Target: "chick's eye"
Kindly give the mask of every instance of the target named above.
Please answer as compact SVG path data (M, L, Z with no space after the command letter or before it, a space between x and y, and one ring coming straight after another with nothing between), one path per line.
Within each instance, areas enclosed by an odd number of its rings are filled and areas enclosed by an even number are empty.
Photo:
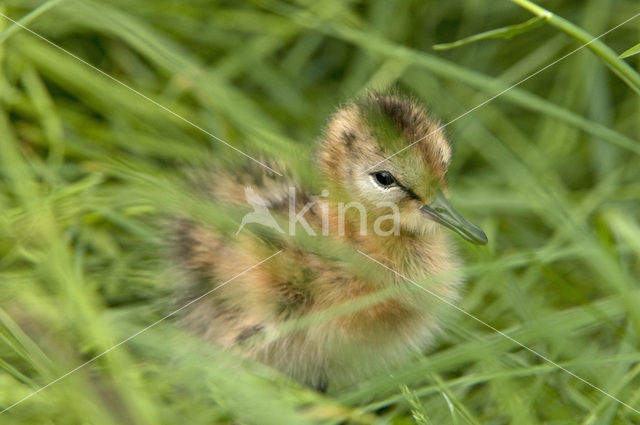
M377 172L373 174L373 175L375 179L378 184L384 187L392 186L395 182L395 178L389 172L385 171L380 171L382 172Z

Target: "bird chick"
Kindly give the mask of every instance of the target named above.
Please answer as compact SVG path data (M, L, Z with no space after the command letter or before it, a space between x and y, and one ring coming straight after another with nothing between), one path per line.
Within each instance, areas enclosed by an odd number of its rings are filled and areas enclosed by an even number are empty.
M183 279L182 300L186 301L234 279L183 311L182 322L206 340L272 366L295 379L321 391L354 383L399 364L424 351L440 328L438 306L441 302L427 292L406 290L411 284L399 275L417 282L457 270L459 263L447 227L473 243L487 243L484 233L457 213L446 198L446 175L451 157L450 146L437 121L431 118L417 102L399 95L372 93L339 108L330 118L318 147L316 166L323 187L322 196L302 190L300 182L293 177L281 177L257 167L234 175L217 171L200 180L207 196L216 201L245 206L248 200L255 208L254 215L267 210L276 217L289 216L293 204L298 212L303 210L308 233L365 253L399 274L388 273L371 261L374 274L350 266L319 249L308 249L286 234L286 225L279 226L273 218L254 220L264 225L272 220L275 237L257 236L245 215L240 232L231 239L213 228L191 220L180 220L173 235L173 257ZM430 285L429 291L450 302L457 301L461 281L454 277ZM304 320L386 290L385 298L317 320ZM258 267L251 267L278 249L282 252ZM283 323L305 323L298 329L287 329ZM290 197L295 187L295 201Z

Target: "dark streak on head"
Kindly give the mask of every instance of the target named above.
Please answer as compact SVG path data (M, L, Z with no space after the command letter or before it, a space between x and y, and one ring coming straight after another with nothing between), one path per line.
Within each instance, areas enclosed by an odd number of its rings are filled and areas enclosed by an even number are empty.
M406 134L415 137L416 130L419 125L422 118L414 106L407 101L394 96L376 96L375 100L382 112L390 118L393 123L397 125L399 129Z
M367 99L372 103L402 132L407 145L415 144L415 148L419 154L428 164L438 178L443 178L449 165L447 160L443 160L442 147L438 140L444 137L439 122L430 117L425 110L417 101L397 95L388 95L373 93Z
M351 150L353 143L354 142L356 137L352 130L347 130L342 132L342 137L348 150Z
M420 199L414 191L409 188L404 186L400 186L405 193L406 193L409 198L415 200L420 201Z

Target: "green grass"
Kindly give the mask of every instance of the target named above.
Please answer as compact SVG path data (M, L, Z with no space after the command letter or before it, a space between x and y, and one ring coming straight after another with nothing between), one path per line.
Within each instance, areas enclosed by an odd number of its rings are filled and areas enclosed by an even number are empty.
M545 13L525 1L291 1L269 0L249 2L84 0L36 1L5 0L0 10L91 64L243 151L280 158L309 182L314 178L305 171L326 116L340 103L368 89L395 84L418 95L444 121L450 121L612 27L639 12L638 2L627 0L558 1L540 3L555 14L545 23L509 38L481 40L441 52L431 47L522 22ZM237 228L237 214L205 208L180 190L183 170L217 156L234 165L247 159L116 82L0 17L0 408L8 407L163 317L172 285L163 250L163 219L184 208L227 229ZM640 410L640 136L639 56L616 57L640 40L639 17L451 124L447 129L456 146L450 177L454 204L489 234L488 247L461 246L469 282L460 307L630 405ZM17 424L335 424L345 422L375 424L640 424L640 415L465 315L453 310L436 348L392 375L383 374L359 385L323 397L257 364L249 364L189 338L168 318L0 415L0 423ZM353 257L371 273L382 273L375 264Z

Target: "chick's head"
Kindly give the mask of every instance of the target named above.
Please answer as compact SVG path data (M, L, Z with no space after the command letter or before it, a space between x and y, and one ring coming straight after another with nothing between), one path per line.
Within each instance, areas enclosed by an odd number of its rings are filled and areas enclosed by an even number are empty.
M398 215L400 228L405 232L425 234L437 229L442 225L453 230L471 242L483 244L487 241L483 232L460 215L447 200L445 196L448 192L446 176L451 158L451 147L438 121L428 115L424 108L414 100L393 94L371 93L357 101L347 104L337 110L328 122L318 156L320 170L340 201L361 203L374 218L392 210Z

